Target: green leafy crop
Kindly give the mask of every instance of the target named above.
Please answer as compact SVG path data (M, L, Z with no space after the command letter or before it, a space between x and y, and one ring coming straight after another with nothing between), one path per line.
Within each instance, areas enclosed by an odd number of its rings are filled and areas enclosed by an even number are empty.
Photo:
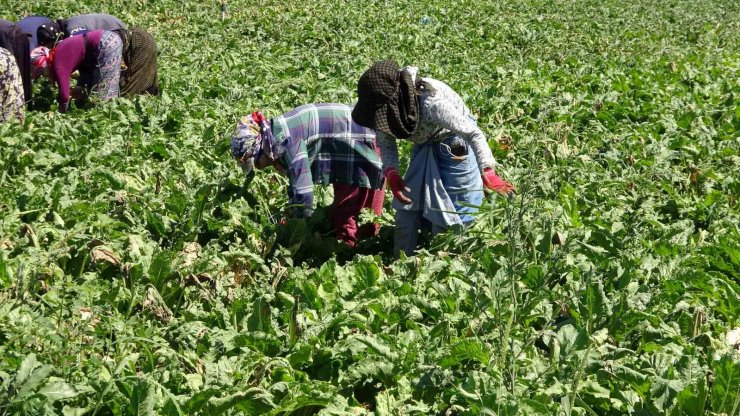
M58 17L104 11L152 32L158 43L162 96L125 99L58 115L48 83L35 85L41 110L28 113L25 123L0 124L0 415L347 415L532 415L737 415L740 411L740 214L738 208L740 157L740 3L731 1L444 1L228 0L223 20L220 1L133 0L0 1L0 17L12 20L29 13ZM388 58L419 66L421 74L448 82L477 116L499 163L498 173L518 186L515 199L488 196L472 229L428 239L417 257L392 259L392 214L388 197L380 235L352 252L335 242L322 207L311 220L277 224L286 201L286 180L273 171L259 171L248 185L228 153L228 137L237 118L258 108L269 117L309 102L354 102L357 77L375 60ZM329 191L316 191L323 207L331 202Z

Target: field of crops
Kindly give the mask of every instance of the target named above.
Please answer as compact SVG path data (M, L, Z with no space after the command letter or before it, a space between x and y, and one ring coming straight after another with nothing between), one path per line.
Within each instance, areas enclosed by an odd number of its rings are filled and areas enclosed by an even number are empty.
M35 86L46 111L29 112L25 124L0 124L0 415L359 415L624 415L738 415L740 411L740 351L730 332L740 325L740 5L737 1L641 0L562 1L230 0L224 21L217 1L163 0L0 0L0 17L12 20L29 13L63 17L87 12L107 12L153 33L158 41L162 97L139 97L58 115L47 84ZM269 117L309 102L355 102L357 77L375 60L387 58L419 66L422 74L450 83L476 114L501 167L496 170L519 189L513 200L489 194L474 227L463 235L441 235L427 242L417 257L392 259L392 213L388 197L380 236L350 253L332 238L322 209L311 220L277 224L286 199L286 180L273 171L260 171L248 187L228 153L228 137L238 117L259 108ZM323 206L331 202L329 191L317 194Z

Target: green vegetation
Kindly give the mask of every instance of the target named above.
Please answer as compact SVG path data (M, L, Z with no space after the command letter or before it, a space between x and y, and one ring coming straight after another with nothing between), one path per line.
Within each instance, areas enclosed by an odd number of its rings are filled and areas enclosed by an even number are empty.
M736 415L740 412L740 352L727 341L727 332L740 326L740 138L740 3L733 1L443 1L231 0L223 22L218 1L134 0L0 1L0 17L11 19L30 12L58 17L103 10L156 35L163 97L137 97L63 115L42 111L30 113L24 125L0 124L0 414L25 415L415 414ZM392 261L389 206L381 239L366 243L355 257L335 245L320 218L276 226L277 214L286 201L284 180L273 172L260 172L248 188L228 153L228 137L238 116L259 108L269 117L310 101L354 102L357 78L373 60L393 57L453 86L476 114L501 165L499 172L519 188L513 201L490 195L474 228L462 236L446 235L432 240L418 257Z

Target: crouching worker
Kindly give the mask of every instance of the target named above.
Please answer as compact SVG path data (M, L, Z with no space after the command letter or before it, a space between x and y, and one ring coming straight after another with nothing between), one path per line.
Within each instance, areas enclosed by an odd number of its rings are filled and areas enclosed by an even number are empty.
M122 41L118 35L110 31L97 30L78 36L72 36L60 42L51 50L41 46L32 51L31 58L34 69L34 77L45 75L50 77L52 81L58 85L59 91L58 97L59 111L63 113L67 111L73 92L76 98L82 99L89 92L93 92L99 99L104 101L116 98L119 94L120 66L122 55ZM78 87L73 91L70 86L72 75L74 71L79 71Z
M377 235L379 224L366 224L358 227L359 216L362 209L369 208L380 216L384 197L384 177L374 138L374 132L353 122L351 118L352 108L346 105L322 103L301 106L268 121L261 113L255 112L241 119L231 140L231 153L247 176L254 167L261 169L272 166L289 178L288 195L294 217L309 217L313 211L313 184L332 185L334 192L334 202L331 208L331 218L338 238L353 248L359 239Z
M417 245L418 232L425 221L431 224L431 232L436 235L449 229L460 229L473 221L475 213L483 201L483 187L507 195L514 191L514 187L496 175L493 169L495 161L484 135L462 98L446 84L435 79L418 76L416 67L399 68L395 61L379 61L369 68L358 81L358 102L353 111L353 119L362 125L376 130L385 173L394 196L395 223L394 251L397 255L402 251L407 255L412 255ZM414 143L411 159L404 180L398 171L399 167L397 140L408 140Z
M0 47L0 123L13 119L17 119L22 122L24 119L24 95L23 86L20 73L14 56L7 50Z
M152 35L141 29L134 28L129 30L122 30L118 32L124 38L123 47L123 53L122 58L126 68L121 74L120 81L120 95L126 97L132 96L138 94L159 95L159 87L157 73L157 48L156 43Z

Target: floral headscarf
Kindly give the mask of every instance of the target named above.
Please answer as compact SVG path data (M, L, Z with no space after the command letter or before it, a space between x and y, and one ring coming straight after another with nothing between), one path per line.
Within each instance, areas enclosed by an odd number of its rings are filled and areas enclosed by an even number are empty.
M235 131L231 138L231 152L233 157L237 159L245 174L250 174L254 166L254 160L260 157L263 152L272 160L275 160L282 155L281 147L275 144L270 126L263 114L259 111L255 111L249 116L243 116L238 123Z

